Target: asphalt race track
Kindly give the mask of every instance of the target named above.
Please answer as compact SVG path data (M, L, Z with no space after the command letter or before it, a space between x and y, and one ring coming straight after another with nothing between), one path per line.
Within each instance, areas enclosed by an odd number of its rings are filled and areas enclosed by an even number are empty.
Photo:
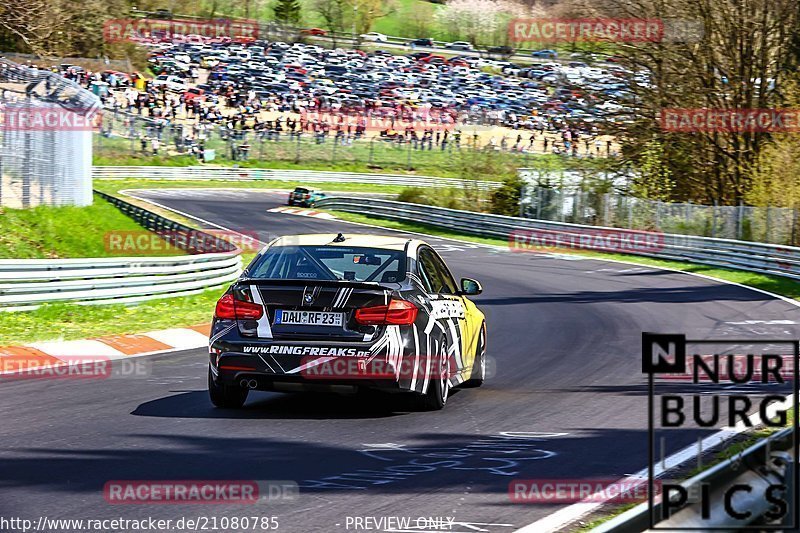
M443 412L398 414L351 397L254 393L242 411L214 410L206 394L207 352L202 349L152 356L152 375L138 379L26 381L4 382L0 388L0 515L78 518L240 516L278 516L281 531L354 531L347 517L454 517L457 523L450 531L511 531L557 511L560 506L512 504L507 489L513 479L571 478L618 478L647 466L647 391L641 371L640 339L641 331L682 332L693 338L798 338L800 309L757 292L688 275L611 262L519 253L431 238L457 277L466 276L481 280L485 293L475 298L488 317L488 350L496 369L483 388L455 392ZM241 191L160 191L136 194L231 229L261 232L261 236L314 232L385 233L389 230L266 211L285 202L285 193ZM103 486L110 480L228 479L233 480L295 480L302 490L297 501L242 505L109 505L103 499ZM691 444L698 434L687 432L683 445Z

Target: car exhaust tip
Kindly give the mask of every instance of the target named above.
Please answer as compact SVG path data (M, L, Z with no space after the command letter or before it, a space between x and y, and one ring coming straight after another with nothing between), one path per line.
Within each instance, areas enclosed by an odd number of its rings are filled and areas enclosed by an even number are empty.
M239 383L242 388L254 389L258 386L257 380L253 379L241 379Z

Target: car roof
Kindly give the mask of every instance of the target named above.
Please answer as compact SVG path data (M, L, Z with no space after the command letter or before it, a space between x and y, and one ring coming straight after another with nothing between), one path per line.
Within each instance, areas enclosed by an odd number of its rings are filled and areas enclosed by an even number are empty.
M403 251L410 242L414 245L409 248L415 250L417 246L425 242L396 236L376 235L354 234L343 233L345 240L341 242L334 242L337 234L329 233L324 234L311 234L284 236L277 239L272 243L272 246L324 246L326 245L344 247L359 247L374 248Z

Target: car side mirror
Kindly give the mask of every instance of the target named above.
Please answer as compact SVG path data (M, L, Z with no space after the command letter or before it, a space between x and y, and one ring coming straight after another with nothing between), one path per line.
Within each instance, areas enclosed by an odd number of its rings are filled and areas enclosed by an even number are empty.
M467 295L476 295L481 294L483 289L481 285L478 281L468 278L461 278L461 290L462 294Z

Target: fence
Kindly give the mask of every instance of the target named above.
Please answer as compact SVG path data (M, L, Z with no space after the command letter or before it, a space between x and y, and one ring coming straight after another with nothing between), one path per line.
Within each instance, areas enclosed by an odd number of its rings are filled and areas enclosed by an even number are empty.
M364 199L345 197L330 197L317 202L316 207L353 212L385 219L415 222L472 235L500 238L508 241L510 248L520 251L547 251L549 246L576 248L632 254L780 276L800 280L800 248L723 239L671 234L640 232L615 228L582 225L487 214L376 199Z
M91 203L91 187L92 135L90 129L68 126L87 123L101 108L99 99L76 84L50 72L22 66L0 57L0 110L2 117L0 128L0 206L22 208L38 205L87 205ZM59 122L35 122L44 117L56 118Z
M143 166L125 167L93 167L93 178L98 179L144 178L162 180L214 180L251 181L270 180L315 183L362 183L366 184L440 188L445 187L474 188L485 190L500 186L500 182L407 175L378 174L300 170L240 168L199 166L191 167L153 167Z
M535 186L528 186L523 196L522 214L527 217L544 220L671 233L787 245L800 245L797 210L788 208L740 206L710 206L687 203L670 203L643 199L612 193L601 194L585 191Z
M181 111L176 119L148 116L150 111L135 112L118 109L105 109L98 134L93 138L96 155L109 157L154 155L189 156L202 161L213 153L214 160L241 162L259 160L335 164L360 163L377 167L388 166L412 169L423 167L455 167L469 154L490 151L517 167L531 166L540 154L547 153L572 153L555 132L537 133L531 142L532 130L500 130L494 135L486 135L482 120L491 123L494 119L469 118L471 124L462 126L460 137L452 132L435 132L426 140L400 136L387 137L369 129L362 135L344 130L338 133L332 129L325 133L306 130L290 132L284 121L283 129L229 129L222 123L198 125L195 120ZM587 136L575 145L577 157L605 157L617 153L606 141L596 144L594 139Z
M147 229L161 235L173 245L193 255L159 257L4 260L0 260L0 311L32 310L45 303L68 301L91 305L117 303L129 304L153 299L191 295L235 280L242 270L240 251L232 244L163 217L117 198L97 192ZM194 248L191 240L181 240L181 234L200 234L207 245L201 250Z

